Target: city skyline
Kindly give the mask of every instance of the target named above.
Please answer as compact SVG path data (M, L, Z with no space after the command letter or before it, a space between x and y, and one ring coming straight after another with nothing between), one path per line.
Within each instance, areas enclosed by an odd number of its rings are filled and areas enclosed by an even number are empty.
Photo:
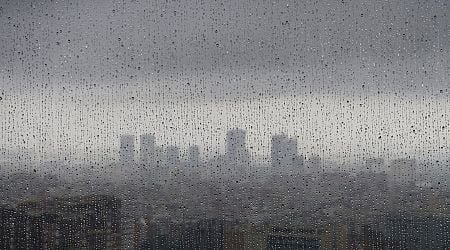
M173 143L161 140L163 138L155 136L156 133L149 133L145 131L141 134L127 134L118 135L118 137L126 136L129 143L133 142L133 148L139 148L139 150L133 149L126 154L138 156L137 152L142 148L145 150L150 150L145 148L149 145L165 147L170 146L174 146L178 147L183 157L188 157L190 147L194 146L203 149L198 152L206 159L214 157L218 154L226 154L227 150L226 141L227 133L238 128L232 128L222 136L225 141L218 140L212 148L216 150L211 150L211 148L205 147L201 143L197 144L190 142L188 144L175 142ZM278 135L287 138L289 135L283 131L279 133L267 134L266 145L258 145L266 150L261 151L255 150L251 142L245 134L246 141L245 142L246 146L247 154L257 160L269 159L267 158L271 153L271 141L274 135ZM294 135L293 140L301 142L298 147L297 152L312 156L316 155L320 155L325 159L339 162L339 157L333 157L332 154L328 154L322 150L318 151L309 150L304 145L312 144L301 140L302 136ZM353 160L361 157L366 158L380 157L393 160L392 159L408 157L412 157L420 159L432 156L430 155L423 155L411 153L400 155L392 154L391 157L378 153L369 153L366 152L355 155ZM104 153L105 149L98 149L86 147L85 159L89 161L89 156L95 157L95 155ZM33 160L33 156L28 153L30 152L27 148L23 148L21 153L23 154L22 161L38 161L43 159L35 156ZM110 154L108 159L114 159L118 160L123 152L120 150L108 148L105 150ZM67 160L74 160L66 157L68 155L61 154L64 150L55 154L47 160L59 160L64 157ZM8 160L8 151L4 148L2 152L4 159ZM447 160L448 158L445 153L440 157L436 157L436 159ZM112 136L113 141L117 142L113 144L119 145L121 140L117 140L116 136ZM246 133L246 130L241 130Z
M0 0L0 249L101 249L172 250L209 249L213 250L370 249L450 249L450 0L257 0Z
M90 151L101 152L111 158L118 142L111 135L156 131L159 141L186 147L190 144L202 145L206 154L225 151L221 142L225 130L237 126L248 130L249 143L256 155L267 155L270 137L264 135L284 132L291 136L297 136L304 151L320 154L335 159L355 159L362 155L378 155L390 158L412 155L443 159L450 155L450 117L446 112L450 107L448 82L449 70L448 4L444 1L424 2L419 1L375 2L346 1L296 2L243 2L232 0L220 3L151 1L147 3L137 1L59 2L29 0L25 5L9 0L0 3L0 100L0 139L0 149L13 156L28 151L32 159L45 160L69 158L76 161L87 158Z

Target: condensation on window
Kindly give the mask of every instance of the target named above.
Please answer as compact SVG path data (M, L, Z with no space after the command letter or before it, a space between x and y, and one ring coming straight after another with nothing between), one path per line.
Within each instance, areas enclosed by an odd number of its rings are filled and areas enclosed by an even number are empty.
M450 92L450 4L447 0L385 1L329 0L318 1L171 0L1 0L0 8L0 249L450 249Z

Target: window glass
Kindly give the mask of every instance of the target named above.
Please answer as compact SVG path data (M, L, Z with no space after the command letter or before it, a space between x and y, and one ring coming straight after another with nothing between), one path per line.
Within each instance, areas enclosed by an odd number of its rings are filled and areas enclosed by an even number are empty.
M450 2L445 0L385 1L329 0L318 1L172 0L1 0L0 9L0 249L450 249L449 181L450 177Z

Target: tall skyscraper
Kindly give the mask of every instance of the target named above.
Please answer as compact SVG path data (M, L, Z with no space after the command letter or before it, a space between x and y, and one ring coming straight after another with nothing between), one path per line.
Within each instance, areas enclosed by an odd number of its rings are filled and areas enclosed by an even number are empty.
M132 163L134 162L135 142L135 136L131 135L122 135L120 138L120 151L119 149L120 161L122 163Z
M279 134L281 135L276 135L272 136L271 145L271 156L272 166L274 169L274 171L289 172L295 172L297 173L303 171L303 158L297 154L298 148L296 139L290 138L283 134Z
M150 165L154 166L156 161L155 146L155 136L152 134L144 134L140 136L140 157L141 163L147 164Z

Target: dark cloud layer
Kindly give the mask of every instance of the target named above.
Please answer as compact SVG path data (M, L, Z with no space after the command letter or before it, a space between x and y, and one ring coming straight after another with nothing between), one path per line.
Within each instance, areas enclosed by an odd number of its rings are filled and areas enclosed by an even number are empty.
M240 1L49 1L10 1L0 3L0 62L3 81L39 88L47 83L62 82L83 85L96 81L106 85L126 81L144 81L168 76L185 85L185 79L203 78L207 81L221 77L221 86L207 83L203 88L214 90L239 86L240 76L245 73L247 78L254 78L256 92L266 91L270 86L258 82L260 77L269 74L283 75L270 88L279 89L284 84L314 85L333 90L343 87L373 85L373 89L396 89L404 91L419 89L425 85L428 90L435 91L446 87L445 80L449 75L449 7L447 1ZM250 90L246 89L243 94L249 94Z

